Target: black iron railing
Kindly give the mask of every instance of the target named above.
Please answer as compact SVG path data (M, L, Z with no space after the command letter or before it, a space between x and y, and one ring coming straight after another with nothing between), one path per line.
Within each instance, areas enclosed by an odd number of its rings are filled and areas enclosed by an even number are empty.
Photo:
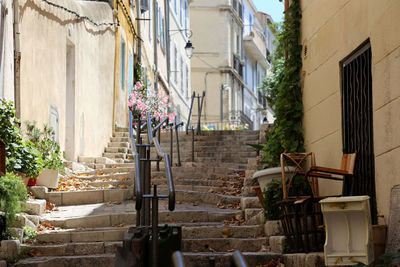
M133 135L133 117L130 113L130 143L134 159L136 174L135 180L136 210L136 226L150 226L150 212L152 212L151 229L152 227L152 255L153 257L152 266L158 266L158 237L158 210L158 200L161 198L168 198L168 209L172 212L175 208L175 192L171 168L171 162L168 154L164 153L161 148L159 140L155 134L160 131L161 126L167 123L169 119L165 119L159 123L153 129L152 124L153 119L148 112L147 116L147 120L142 126L140 118L137 121L137 129L135 138ZM165 165L166 176L168 184L168 194L158 194L156 183L153 187L153 193L151 193L151 162L154 161L160 162L163 158ZM145 126L147 129L147 144L142 144L142 139L140 135ZM150 151L153 146L156 150L157 158L153 159L150 158ZM151 200L152 207L150 210L150 201Z
M191 126L192 109L193 111L194 100L197 99L198 105L198 112L197 116L198 116L197 124L197 128L196 130L197 134L200 134L201 130L201 118L202 110L204 102L205 95L205 91L203 91L202 96L198 95L197 96L195 92L193 92L191 100L191 103L189 111L188 119L185 131L187 136L189 129L191 129L192 135L192 154L191 158L193 163L194 161L194 129L192 125Z
M240 58L237 54L233 54L233 69L237 71L236 72L241 76L239 77L243 77L243 63L242 63Z

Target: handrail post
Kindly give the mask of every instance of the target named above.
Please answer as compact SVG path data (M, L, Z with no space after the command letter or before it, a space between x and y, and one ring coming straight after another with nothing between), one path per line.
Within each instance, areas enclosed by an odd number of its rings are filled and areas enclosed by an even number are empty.
M175 132L176 136L177 150L178 161L177 166L181 166L180 150L179 137L178 128L182 125L180 124L176 124L176 118L175 120Z
M191 128L192 134L192 162L194 162L194 131L193 127Z
M205 95L205 91L203 91L201 98L201 104L200 101L200 95L199 97L198 104L199 110L198 117L198 121L197 134L199 134L201 130L200 125L201 127L201 116L203 104L204 99Z
M153 262L152 266L154 267L158 267L158 217L158 203L157 186L158 185L154 184L153 194L152 203L152 242L153 258Z
M187 121L188 119L186 126L186 134L188 134L189 127L190 125L192 110L195 96L195 92L193 92L191 100L191 103L189 111L189 115Z
M171 124L170 129L170 164L172 167L173 163L173 124Z
M158 133L158 134L157 138L159 143L161 142L161 127L159 127L157 131ZM157 161L157 171L160 171L160 163L161 162ZM159 158L161 157L157 156L158 159L161 159Z

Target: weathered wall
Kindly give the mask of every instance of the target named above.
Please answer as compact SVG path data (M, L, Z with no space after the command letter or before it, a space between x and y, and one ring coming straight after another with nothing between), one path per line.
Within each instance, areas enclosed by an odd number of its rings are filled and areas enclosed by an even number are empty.
M40 124L49 123L50 111L50 104L56 108L59 116L59 139L62 149L65 149L66 138L75 140L73 147L66 147L70 152L71 159L75 159L79 155L101 155L105 145L111 136L113 123L112 119L113 103L113 85L115 45L115 33L114 26L103 26L97 27L86 20L78 20L75 16L55 7L51 7L43 2L35 0L20 1L21 14L21 117L22 121L29 120L36 120ZM92 2L58 0L57 3L70 9L97 22L113 22L112 10L108 4ZM74 53L69 62L76 61L72 65L75 74L67 80L67 46L71 46ZM73 101L75 101L75 112L72 122L66 125L66 120L72 113L66 114L66 110L71 109ZM76 95L67 103L67 88L73 86ZM66 136L66 126L70 127L74 125L73 135Z
M307 150L315 152L317 164L335 167L340 167L340 160L342 153L340 62L369 37L372 53L373 110L375 162L375 172L378 212L386 217L384 221L388 222L390 193L392 187L400 182L400 122L398 114L400 113L400 86L400 25L399 21L400 11L400 1L394 0L339 0L335 1L325 0L301 1L303 14L302 19L302 45L307 47L307 55L303 59L303 91L305 142ZM340 184L333 188L331 182L320 183L321 192L327 194L340 192Z
M4 33L3 40L3 52L1 60L2 64L0 67L2 77L0 78L1 86L0 92L0 97L5 99L14 101L14 56L13 19L13 1L8 0L4 2L6 3L6 7L8 11L5 17Z

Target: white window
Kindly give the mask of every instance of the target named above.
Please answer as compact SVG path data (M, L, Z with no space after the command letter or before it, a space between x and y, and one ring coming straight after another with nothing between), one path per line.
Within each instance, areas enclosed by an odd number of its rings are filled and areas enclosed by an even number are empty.
M126 58L125 60L126 54L126 46L125 42L121 37L121 43L120 60L120 87L123 91L125 88L125 64Z
M178 56L177 47L175 43L174 46L174 81L176 85L178 82L177 78L178 70Z
M187 99L189 97L190 83L190 79L189 75L190 75L189 71L189 67L190 66L186 65L186 95L185 95Z
M183 15L184 11L183 13L184 3L183 5L184 0L180 0L180 24L183 25Z
M180 70L181 76L180 89L182 96L184 92L184 63L182 55L180 58L181 58Z
M185 18L184 16L185 22L185 26L184 24L185 29L188 29L188 7L187 0L185 0L184 11Z

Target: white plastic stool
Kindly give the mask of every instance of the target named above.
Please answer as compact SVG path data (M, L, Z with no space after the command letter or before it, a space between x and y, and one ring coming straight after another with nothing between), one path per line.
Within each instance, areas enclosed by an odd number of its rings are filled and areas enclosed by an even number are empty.
M322 211L324 218L324 222L326 233L326 239L324 247L324 252L325 264L328 266L344 266L355 265L360 262L368 265L373 262L374 258L373 250L372 233L371 217L370 213L369 196L352 196L350 197L330 197L320 201Z

